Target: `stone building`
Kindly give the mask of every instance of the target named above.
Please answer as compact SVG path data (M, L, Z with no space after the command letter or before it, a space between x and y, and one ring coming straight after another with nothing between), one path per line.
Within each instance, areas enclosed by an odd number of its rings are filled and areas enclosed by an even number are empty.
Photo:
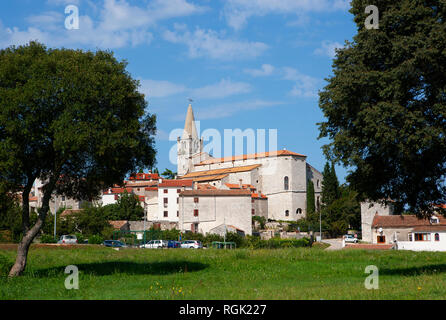
M248 190L223 190L219 189L209 190L192 190L180 191L179 208L179 228L182 232L187 231L202 233L216 233L220 234L220 229L230 229L226 226L230 226L247 235L252 235L252 193Z
M196 182L209 184L219 189L224 189L226 184L240 184L251 185L260 194L264 194L266 198L267 214L268 219L279 220L296 221L306 216L306 202L307 180L312 180L315 187L315 203L319 208L322 185L322 174L308 163L305 155L286 150L265 152L220 158L213 157L203 151L203 140L198 136L192 106L189 104L183 135L178 140L178 173L181 179L191 179Z

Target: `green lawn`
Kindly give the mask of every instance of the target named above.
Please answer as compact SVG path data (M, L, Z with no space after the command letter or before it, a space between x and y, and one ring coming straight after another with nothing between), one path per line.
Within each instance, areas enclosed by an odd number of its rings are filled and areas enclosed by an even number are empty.
M35 248L30 250L28 267L25 276L9 280L3 276L0 281L0 299L319 299L446 299L446 253L419 253L403 251L371 251L357 250L325 251L321 249L307 248L260 250L215 250L171 249L167 250L131 249L116 251L110 248L87 246L75 249L57 248ZM80 271L79 290L68 290L64 288L65 277L64 270L67 265L77 265ZM365 290L364 281L367 276L364 272L367 265L377 265L380 273L378 290ZM0 250L0 254L12 261L16 252L12 250Z

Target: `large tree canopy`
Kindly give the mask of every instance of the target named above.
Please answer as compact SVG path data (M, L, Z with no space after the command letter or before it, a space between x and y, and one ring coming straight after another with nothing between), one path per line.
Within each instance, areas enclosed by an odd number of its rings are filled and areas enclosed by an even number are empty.
M433 204L446 202L446 192L444 180L446 167L446 2L439 0L378 0L373 2L379 10L379 29L367 29L364 23L368 15L364 10L371 2L364 0L353 0L351 11L358 29L354 39L338 51L333 63L333 76L327 79L328 84L320 94L320 106L327 120L320 124L320 137L328 137L332 142L324 147L327 156L353 169L347 178L353 188L371 200L391 199L396 202L396 209L402 211L406 205L420 216L430 216Z
M121 182L128 173L147 167L153 167L155 160L154 140L156 117L144 111L147 106L143 95L138 92L139 83L126 71L126 62L118 62L111 52L103 51L96 52L62 49L49 49L38 43L32 42L27 45L0 50L0 183L12 186L16 190L23 191L22 200L23 204L22 219L24 236L19 246L17 261L9 275L18 275L25 269L28 246L40 230L49 207L49 201L54 191L67 196L82 199L95 197L104 188ZM37 177L45 182L43 199L37 222L31 227L29 220L29 193Z

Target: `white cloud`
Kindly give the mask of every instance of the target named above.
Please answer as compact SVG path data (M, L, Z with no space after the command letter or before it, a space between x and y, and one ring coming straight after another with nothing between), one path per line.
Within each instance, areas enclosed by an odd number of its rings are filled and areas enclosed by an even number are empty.
M229 79L223 79L217 83L197 88L188 88L184 85L162 80L142 79L141 78L140 83L141 84L140 91L145 94L148 99L153 98L162 98L175 95L182 93L197 99L219 99L250 92L252 88L250 84L242 82L234 82Z
M268 14L290 14L301 15L305 12L319 12L337 10L346 10L349 6L350 0L267 0L227 0L224 9L224 15L229 25L235 29L241 29L246 23L249 18L253 16L264 16Z
M259 69L244 69L244 72L251 75L251 76L255 77L268 76L272 74L275 70L274 66L273 66L269 64L262 64L261 68Z
M170 31L165 31L164 35L164 39L170 42L185 44L188 48L188 54L190 58L208 57L213 59L226 60L244 59L256 57L262 54L268 47L267 45L261 42L253 42L228 39L223 38L223 35L211 30L205 30L198 28L193 32L184 29L181 34L180 30Z
M283 102L278 101L256 100L249 100L247 101L229 103L213 106L205 109L203 108L197 108L197 113L199 116L199 120L223 118L229 117L239 112L261 109L266 108L275 107L283 104Z
M321 43L321 47L318 48L314 50L314 53L318 55L329 56L327 57L334 58L336 55L336 49L342 48L345 47L341 44L337 42L328 41L324 41Z
M286 80L293 81L294 83L292 90L290 91L290 95L295 96L307 98L314 98L318 96L318 89L321 83L319 79L300 73L297 69L286 67L282 69L284 74L283 79Z
M160 98L169 96L185 92L187 89L185 86L167 81L160 81L148 79L140 80L141 88L141 92L145 94L147 99L154 98Z
M207 99L218 98L222 98L234 95L246 93L250 92L252 89L250 84L242 82L233 82L229 79L223 79L217 83L192 90L192 96L195 98Z
M163 20L195 14L204 12L207 8L193 4L187 0L151 0L146 7L135 6L124 0L104 0L103 4L99 11L97 21L87 15L80 15L79 20L79 30L66 30L64 26L65 15L51 11L28 17L27 21L31 26L21 30L15 27L9 28L0 28L0 46L8 46L14 44L23 44L33 40L38 40L50 46L74 46L83 45L102 48L118 48L150 43L154 37L150 29L157 23ZM48 0L47 4L55 5L68 4L62 0Z

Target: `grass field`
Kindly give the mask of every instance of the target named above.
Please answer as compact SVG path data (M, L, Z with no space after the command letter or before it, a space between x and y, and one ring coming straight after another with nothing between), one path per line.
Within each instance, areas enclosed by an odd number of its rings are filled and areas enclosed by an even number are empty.
M29 262L25 276L9 280L3 276L0 280L0 299L318 299L446 299L446 253L421 253L402 251L375 251L353 250L330 251L314 248L304 248L265 250L215 250L171 249L167 250L129 249L117 251L110 248L86 245L75 249L61 248L32 248L29 255ZM66 275L63 271L67 265L77 265L80 271L78 290L66 290L64 284ZM367 265L376 265L379 269L379 290L365 290L364 281L368 275L364 272ZM11 261L15 258L15 250L0 250L0 255Z

